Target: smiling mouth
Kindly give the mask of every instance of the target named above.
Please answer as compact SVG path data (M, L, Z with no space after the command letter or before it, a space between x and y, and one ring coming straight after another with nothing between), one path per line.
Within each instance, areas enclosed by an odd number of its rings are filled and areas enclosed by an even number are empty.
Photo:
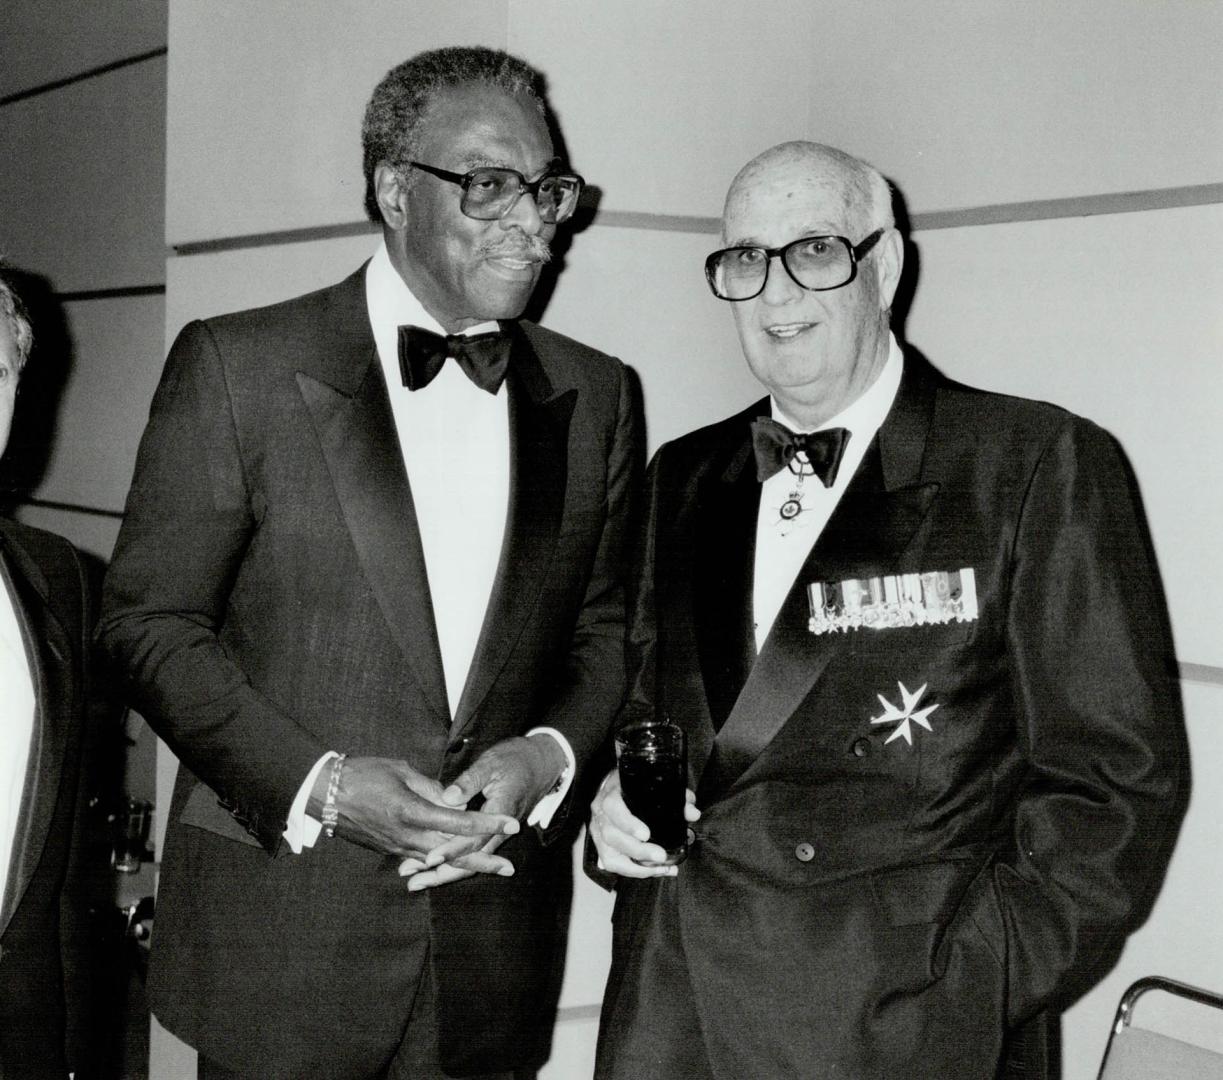
M522 253L511 254L507 253L498 254L492 253L487 256L487 261L498 266L514 272L521 272L530 270L539 265L540 260L528 254Z
M812 329L819 324L811 322L793 322L795 323L777 324L765 327L764 332L770 337L776 340L787 340L792 339L807 331Z

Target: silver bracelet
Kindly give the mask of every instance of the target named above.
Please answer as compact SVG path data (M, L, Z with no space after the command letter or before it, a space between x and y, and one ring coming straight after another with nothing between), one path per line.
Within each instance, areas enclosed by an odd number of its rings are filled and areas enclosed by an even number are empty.
M334 836L335 830L338 820L338 812L335 801L338 790L344 762L348 754L339 754L332 762L324 803L321 814L322 831L324 836L330 839Z

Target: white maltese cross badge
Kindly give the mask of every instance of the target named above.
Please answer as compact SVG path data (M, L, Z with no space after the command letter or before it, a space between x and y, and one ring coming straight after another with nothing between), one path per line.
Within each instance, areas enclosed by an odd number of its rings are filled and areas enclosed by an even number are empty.
M932 731L932 727L928 719L929 715L938 708L938 704L929 705L919 710L915 710L927 688L927 684L923 684L916 692L910 692L903 683L897 681L901 696L902 708L888 701L881 693L877 696L885 711L881 716L871 718L871 725L895 723L896 727L885 741L885 745L901 737L911 748L913 744L913 736L911 724L916 724L928 731Z

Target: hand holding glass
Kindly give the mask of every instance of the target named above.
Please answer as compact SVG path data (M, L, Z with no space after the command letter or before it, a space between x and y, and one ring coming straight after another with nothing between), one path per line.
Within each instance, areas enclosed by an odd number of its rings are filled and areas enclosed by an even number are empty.
M685 732L676 725L660 720L626 726L617 736L615 741L622 798L628 810L649 828L651 842L666 850L666 858L660 863L646 863L642 865L676 865L687 856L688 827L685 816L687 773Z

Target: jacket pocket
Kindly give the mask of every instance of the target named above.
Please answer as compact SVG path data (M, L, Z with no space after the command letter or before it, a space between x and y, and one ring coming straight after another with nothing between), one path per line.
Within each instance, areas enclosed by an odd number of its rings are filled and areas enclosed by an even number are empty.
M263 845L242 826L218 801L216 794L206 784L199 782L194 787L178 819L180 823L203 829L230 840L263 849Z

